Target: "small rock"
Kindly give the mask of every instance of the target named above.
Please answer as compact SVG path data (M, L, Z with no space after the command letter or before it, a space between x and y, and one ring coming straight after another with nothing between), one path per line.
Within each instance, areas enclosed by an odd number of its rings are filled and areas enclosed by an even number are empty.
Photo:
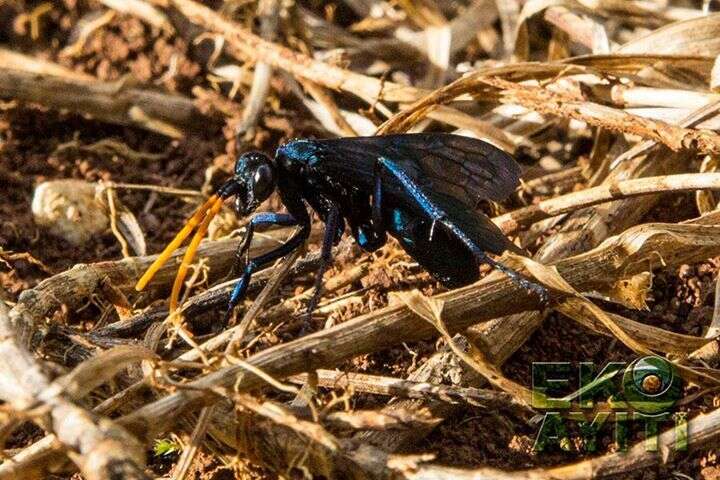
M47 228L51 233L64 239L74 245L82 245L95 236L103 233L109 228L109 221L104 205L96 199L96 185L81 180L57 180L44 182L36 187L31 206L35 222L39 225Z

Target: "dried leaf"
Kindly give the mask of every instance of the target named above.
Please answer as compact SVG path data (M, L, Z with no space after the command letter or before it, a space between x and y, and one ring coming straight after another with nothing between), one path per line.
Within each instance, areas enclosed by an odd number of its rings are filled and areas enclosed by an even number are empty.
M581 295L559 275L556 268L545 266L526 257L513 254L506 254L511 261L523 266L539 281L544 285L567 296L553 308L583 325L593 325L598 322L629 348L640 355L654 355L652 349L658 345L646 342L649 339L641 339L618 321L619 315L610 315ZM686 380L705 385L720 385L720 377L680 365L676 365L679 372Z
M716 13L705 16L680 22L676 22L653 31L645 36L627 43L617 51L624 54L650 53L657 54L676 54L714 57L720 54L720 14Z
M500 370L487 359L483 352L471 345L471 355L464 352L462 348L458 346L447 330L441 316L444 303L439 299L426 297L416 290L406 292L399 292L395 294L417 315L432 324L443 336L455 354L484 377L492 384L498 388L513 395L521 402L527 405L531 405L532 391L505 377Z
M632 309L641 310L650 310L646 302L648 292L650 292L652 287L652 276L650 272L643 272L629 278L620 280L609 285L607 289L600 289L599 293L611 301L615 302Z

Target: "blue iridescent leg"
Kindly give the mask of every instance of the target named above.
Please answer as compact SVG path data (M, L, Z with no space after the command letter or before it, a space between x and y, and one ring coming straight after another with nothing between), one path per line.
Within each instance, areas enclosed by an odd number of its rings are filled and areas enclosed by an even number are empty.
M465 245L467 246L479 262L488 264L502 272L523 288L537 294L543 303L547 303L549 296L547 290L542 286L530 281L515 271L492 259L469 237L456 225L452 222L444 211L434 204L416 183L394 162L385 158L380 158L377 163L394 176L432 221L442 225Z
M310 317L317 306L322 292L323 281L323 276L332 261L332 249L337 233L339 224L340 214L338 207L334 205L329 209L326 219L325 226L325 231L321 251L321 262L317 272L314 284L314 292L308 303L306 315Z
M304 243L309 235L310 229L310 225L302 225L302 228L285 243L276 249L255 258L249 260L245 266L241 275L232 292L228 303L228 307L223 321L227 323L235 307L244 297L251 278L253 273L263 266L284 256L290 253ZM291 215L283 214L269 214L258 214L253 217L248 228L248 236L245 238L251 238L253 233L254 225L265 224L296 225L297 223ZM243 251L239 257L242 260Z
M239 267L245 261L249 261L249 259L244 258L249 249L254 233L256 227L268 225L293 226L298 224L297 220L290 214L280 214L268 212L266 213L258 213L253 215L246 228L246 232L242 242L239 245L236 251L235 258L232 270L233 274L238 273Z

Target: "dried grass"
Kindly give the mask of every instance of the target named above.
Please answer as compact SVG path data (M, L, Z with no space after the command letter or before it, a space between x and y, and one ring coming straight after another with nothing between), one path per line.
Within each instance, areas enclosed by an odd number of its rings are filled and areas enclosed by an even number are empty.
M422 440L458 413L490 412L524 424L533 408L531 386L504 372L503 365L551 315L576 321L584 332L612 338L636 355L661 355L671 360L686 383L690 449L706 449L720 439L720 410L704 411L697 399L718 389L720 375L710 367L719 362L717 304L707 335L693 335L633 319L648 303L654 274L674 275L675 269L720 257L720 215L713 191L719 189L720 126L717 59L720 54L720 14L707 14L686 1L529 0L525 2L345 1L359 20L342 28L331 13L265 0L249 9L228 2L217 12L193 0L101 1L108 11L83 29L77 43L63 46L66 58L81 55L88 40L119 16L138 16L155 34L173 38L197 30L217 47L203 73L212 80L192 88L196 100L122 82L112 83L10 50L0 50L0 60L12 67L0 73L0 97L88 115L99 121L149 130L173 138L191 137L204 123L225 121L239 142L259 139L266 115L307 118L315 129L341 135L451 129L488 141L524 159L525 180L511 208L499 206L493 221L535 255L502 258L552 290L553 303L544 305L499 273L489 274L476 284L439 294L428 280L404 279L414 290L396 292L392 280L380 290L373 265L383 265L389 279L405 260L393 245L369 259L343 244L341 257L355 263L326 278L326 327L302 336L269 338L296 320L312 289L287 295L282 281L299 278L317 264L317 255L296 254L258 276L251 287L252 300L235 326L208 336L192 336L193 325L226 301L232 282L190 295L170 320L165 306L148 306L152 296L166 297L182 251L155 274L151 296L133 296L132 286L156 257L141 256L77 266L24 291L9 312L0 301L0 395L10 413L4 437L30 419L48 434L39 441L25 445L0 465L0 478L40 478L49 471L80 472L88 479L148 478L143 452L160 434L184 434L188 440L172 474L174 479L189 478L199 452L213 452L215 459L241 458L288 476L299 472L331 478L605 478L671 462L684 466L671 429L656 436L660 452L650 452L639 442L622 455L607 449L598 458L573 458L525 469L506 460L507 468L449 468L436 461ZM87 332L72 324L57 329L88 358L53 380L40 357L49 349L48 318L63 308L73 313L94 296L115 306L120 321ZM353 359L436 337L444 344L405 378L353 371ZM226 279L238 241L223 239L201 243L197 254L204 262L190 274L193 286ZM696 218L681 218L667 203L679 193L695 193ZM401 397L377 409L354 408L355 395ZM252 253L265 251L288 234L277 230L253 243ZM114 190L147 186L105 183L114 219ZM132 245L146 245L137 220L132 215ZM165 193L196 198L198 192L164 188ZM23 19L36 28L40 9ZM234 81L229 93L212 83ZM176 283L170 310L174 310L181 282ZM259 24L259 36L247 27L255 18ZM242 103L232 98L238 90L246 94ZM456 368L452 383L442 375Z

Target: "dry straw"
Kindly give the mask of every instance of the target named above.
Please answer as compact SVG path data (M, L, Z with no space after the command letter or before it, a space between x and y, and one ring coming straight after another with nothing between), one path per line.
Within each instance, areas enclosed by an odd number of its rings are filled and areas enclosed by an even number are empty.
M578 0L511 2L409 2L342 2L361 19L346 29L311 10L270 0L233 17L230 2L219 12L193 0L134 1L102 1L108 10L84 26L74 44L64 46L63 58L81 56L88 39L123 15L138 16L155 35L180 36L200 30L195 46L212 39L216 49L193 91L198 101L127 82L111 83L12 51L0 51L0 97L91 116L98 121L141 128L174 138L193 136L205 122L229 121L235 134L251 140L270 109L274 119L297 104L313 127L347 135L449 128L484 139L525 159L546 157L528 169L516 202L531 198L532 203L496 215L493 221L535 255L504 258L552 290L552 304L543 305L505 277L494 272L473 285L429 297L416 290L395 294L396 302L311 333L264 348L263 338L292 321L311 291L275 296L285 278L302 276L318 264L317 255L295 255L257 277L250 291L258 294L237 325L207 337L192 337L186 327L225 302L232 282L198 293L188 287L187 300L179 309L186 272L196 281L207 271L209 283L227 279L238 240L200 241L223 202L211 196L163 254L74 266L23 292L9 312L1 302L0 395L11 413L8 432L29 418L48 434L0 465L0 478L40 478L50 471L78 469L87 479L116 479L121 465L123 478L146 478L144 453L159 434L189 432L188 441L173 476L187 479L199 449L232 451L289 477L293 468L329 478L602 478L667 462L676 454L672 430L658 434L659 452L648 452L640 442L623 455L611 453L554 466L518 471L485 468L451 469L437 463L422 441L433 429L471 407L522 420L530 410L530 386L506 376L500 368L554 312L588 330L617 340L637 355L658 354L672 359L685 380L702 388L716 389L720 376L699 361L716 363L720 357L713 335L687 335L631 319L632 312L610 313L589 295L634 308L646 307L652 274L720 256L720 216L713 191L720 189L715 159L720 152L716 59L720 53L720 14L705 14L680 2ZM86 356L70 372L51 380L36 353L46 348L47 319L63 307L74 311L95 295L117 306L122 320L93 332L59 329ZM440 336L446 344L405 378L340 371L357 357ZM326 297L341 292L319 310L324 313L347 301L372 302L371 262L366 259L327 278ZM720 409L699 416L689 396L689 447L702 450L720 437ZM171 336L165 305L130 314L130 300L141 306L167 294L184 338L170 356L159 358L154 350ZM695 191L699 215L660 222L646 221L647 213L667 213L667 199ZM349 399L356 393L401 397L376 410L352 410ZM285 230L258 237L251 254L263 252L288 236ZM142 345L107 347L130 336L143 336ZM335 397L323 404L314 394L319 388L335 390ZM229 79L235 83L228 98L212 87ZM390 247L388 257L372 258L393 268L397 254ZM268 388L296 396L294 402L282 403ZM187 249L173 253L195 228L199 229ZM254 17L259 21L260 36L246 27ZM358 259L347 243L340 247L343 255ZM101 388L121 376L118 391ZM189 197L187 190L165 189L166 193ZM397 75L376 75L378 64ZM203 259L205 269L195 269L193 258ZM494 60L458 64L462 58ZM37 27L38 10L26 19ZM247 91L242 106L233 94ZM278 107L288 92L294 101ZM132 286L151 291L137 296ZM450 371L454 384L442 384ZM352 290L361 280L371 286Z

